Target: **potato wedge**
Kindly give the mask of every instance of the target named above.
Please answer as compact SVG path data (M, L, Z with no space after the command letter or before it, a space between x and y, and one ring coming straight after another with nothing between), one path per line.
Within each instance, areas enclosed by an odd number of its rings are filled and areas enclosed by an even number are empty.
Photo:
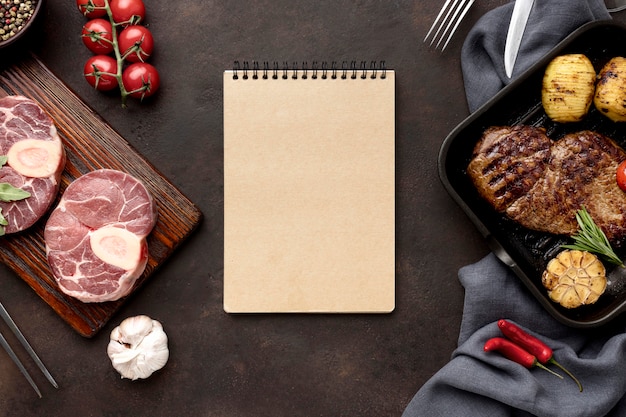
M622 122L626 121L626 58L622 57L614 57L605 64L598 75L598 80L594 99L594 103L596 107L600 112L613 121L618 122Z
M596 78L595 70L590 60L584 54L568 54L556 57L550 62L545 71L542 86L542 103L546 113L553 121L561 123L581 121L588 112L594 97Z

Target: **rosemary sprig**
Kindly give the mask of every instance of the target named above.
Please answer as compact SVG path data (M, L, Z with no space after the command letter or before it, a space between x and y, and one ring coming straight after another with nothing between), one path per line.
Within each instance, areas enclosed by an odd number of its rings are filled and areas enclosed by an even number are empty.
M599 255L609 262L620 266L624 267L624 263L616 254L613 250L610 243L602 230L597 226L585 207L577 211L576 218L579 225L579 231L572 237L576 243L560 246L564 248L591 252Z

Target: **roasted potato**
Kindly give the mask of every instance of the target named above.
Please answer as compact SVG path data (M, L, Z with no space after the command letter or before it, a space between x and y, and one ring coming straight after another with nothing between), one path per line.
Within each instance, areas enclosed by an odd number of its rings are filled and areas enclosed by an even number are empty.
M594 100L594 104L599 111L613 121L618 122L626 121L626 58L622 57L615 57L608 61L604 66L598 75L598 80Z
M542 102L545 112L552 120L560 123L581 121L588 112L594 97L596 78L596 72L590 60L584 54L568 54L556 57L550 62L545 71L542 86Z

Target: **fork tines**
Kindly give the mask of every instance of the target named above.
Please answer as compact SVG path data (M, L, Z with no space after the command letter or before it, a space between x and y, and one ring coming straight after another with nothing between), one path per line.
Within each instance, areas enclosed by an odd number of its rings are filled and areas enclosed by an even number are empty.
M435 49L439 48L442 42L444 42L441 51L445 50L456 30L475 0L446 0L429 31L423 41L427 42L430 36L430 41L429 45L432 46L436 41Z

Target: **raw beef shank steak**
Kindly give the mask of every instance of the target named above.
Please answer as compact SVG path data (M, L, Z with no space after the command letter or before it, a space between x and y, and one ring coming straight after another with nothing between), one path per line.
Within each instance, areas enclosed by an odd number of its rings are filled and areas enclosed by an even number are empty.
M31 226L45 214L58 194L61 174L65 166L65 153L63 145L53 121L35 101L22 96L7 96L0 99L0 155L7 157L7 162L0 169L0 183L7 183L30 194L28 197L15 201L0 201L1 214L8 221L3 230L6 234L19 232Z
M157 218L156 206L150 193L142 183L131 175L117 170L101 169L86 174L73 181L66 189L58 205L52 212L46 224L44 234L48 262L54 277L63 292L84 302L100 302L117 300L129 294L136 280L142 275L148 260L148 249L146 238L155 226Z

